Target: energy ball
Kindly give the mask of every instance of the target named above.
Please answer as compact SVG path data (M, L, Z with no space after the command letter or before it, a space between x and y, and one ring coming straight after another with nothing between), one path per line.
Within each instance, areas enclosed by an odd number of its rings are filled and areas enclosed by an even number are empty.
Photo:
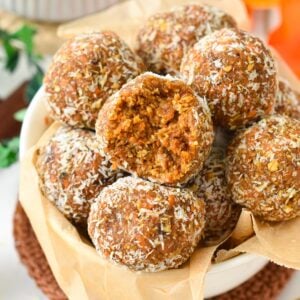
M96 132L99 142L99 146L102 152L108 155L114 167L117 167L135 175L158 183L175 186L185 183L202 168L204 162L209 154L214 134L209 110L205 101L197 96L183 81L169 77L164 77L148 72L139 76L125 85L105 103L99 114L96 126Z
M277 86L275 63L270 52L259 39L244 31L225 28L203 38L192 47L183 59L181 66L181 71L182 77L188 84L192 86L201 97L205 97L211 110L214 123L227 129L232 130L243 126L250 122L258 119L263 116L271 113L274 109Z
M228 183L232 193L233 199L235 202L247 208L256 215L268 221L281 221L288 220L300 215L300 121L284 116L278 116L274 115L262 120L244 131L234 139L231 146L228 151L228 162L226 174Z
M200 199L204 199L206 212L206 221L204 229L203 240L205 244L216 244L228 236L233 230L238 220L241 211L241 207L233 202L231 194L228 188L225 176L225 151L221 148L214 146L209 157L206 161L202 170L192 181L189 187Z
M130 177L120 179L110 186L103 189L96 201L92 206L88 221L88 232L98 252L104 257L115 263L123 265L134 271L156 272L178 267L188 260L195 249L200 239L204 225L205 208L203 200L196 197L188 190L166 187L137 178Z
M286 80L282 79L279 80L277 95L276 93L276 100L275 111L277 114L284 115L300 120L300 94L292 89L290 85Z
M41 190L46 198L55 204L56 207L70 220L75 224L86 225L91 203L92 203L104 186L111 184L122 175L120 171L116 171L112 170L111 165L107 158L100 155L95 135L92 131L80 129L73 129L69 127L61 127L48 142L46 145L38 149L38 154L36 163L36 167L39 177Z
M170 12L157 13L149 18L143 28L139 31L137 39L137 52L151 71L161 74L167 74L176 75L179 71L182 58L189 48L204 36L209 34L224 27L237 27L236 23L234 19L223 11L217 8L209 6L192 4L179 7Z
M97 116L99 110L108 97L120 89L123 84L140 74L144 68L143 63L115 33L111 32L102 32L79 35L65 42L55 55L51 65L44 79L45 88L47 95L47 100L50 111L55 119L63 122L71 126L94 129Z

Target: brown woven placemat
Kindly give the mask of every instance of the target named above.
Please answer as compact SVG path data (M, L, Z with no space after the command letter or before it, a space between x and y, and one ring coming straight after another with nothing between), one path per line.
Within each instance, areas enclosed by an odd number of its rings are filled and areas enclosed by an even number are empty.
M21 260L27 268L29 274L36 282L45 295L51 300L63 300L67 299L66 297L58 285L52 273L45 257L32 229L28 219L20 204L18 202L14 217L14 233L16 248L19 253ZM266 267L245 283L225 294L213 298L210 300L274 300L279 294L290 278L293 272L293 270L278 266L270 262Z
M18 202L14 216L14 228L13 232L15 240L15 245L18 252L20 256L21 261L26 267L30 276L34 279L39 287L47 297L51 300L63 300L67 299L66 297L58 285L47 262L46 258L38 242L28 219L23 209Z

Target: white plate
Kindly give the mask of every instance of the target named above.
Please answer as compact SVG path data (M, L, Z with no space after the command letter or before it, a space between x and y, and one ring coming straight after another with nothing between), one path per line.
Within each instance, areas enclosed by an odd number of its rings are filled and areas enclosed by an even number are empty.
M206 298L215 296L230 290L246 281L264 267L268 261L265 257L258 256L251 254L242 254L238 256L221 263L212 265L205 278L205 296ZM47 113L45 102L45 93L42 87L35 96L29 107L21 130L20 153L20 157L22 158L28 149L36 143L46 128L44 121Z

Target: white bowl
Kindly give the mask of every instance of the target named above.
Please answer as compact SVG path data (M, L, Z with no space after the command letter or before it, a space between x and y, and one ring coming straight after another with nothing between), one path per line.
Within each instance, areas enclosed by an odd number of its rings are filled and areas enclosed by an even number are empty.
M205 278L205 293L204 291L205 298L212 297L228 291L236 287L246 281L264 267L268 261L265 257L258 256L251 254L242 254L238 256L221 263L212 265ZM20 157L22 158L28 149L36 143L46 128L44 121L47 113L45 102L45 93L42 87L35 96L29 107L21 130L20 151Z
M59 0L0 0L0 8L14 13L21 16L31 19L43 21L57 22L61 22L81 17L107 8L110 6L120 2L120 0L64 0L63 1Z

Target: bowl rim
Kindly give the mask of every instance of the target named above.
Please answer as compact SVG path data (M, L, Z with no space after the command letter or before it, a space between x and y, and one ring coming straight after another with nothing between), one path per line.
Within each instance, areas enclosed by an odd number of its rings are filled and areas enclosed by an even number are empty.
M32 124L38 125L33 122L37 107L44 101L45 97L45 90L43 84L32 100L29 105L21 128L20 137L20 159L22 159L27 151L30 147L27 144L27 137L30 133L32 128ZM221 262L213 263L208 270L207 274L213 274L234 268L242 264L246 264L252 261L257 259L259 256L255 254L249 253L240 253L238 255Z
M32 120L34 119L34 115L38 105L39 104L43 101L43 97L45 94L44 85L42 85L36 93L29 104L21 127L20 134L19 155L20 159L21 159L25 156L26 152L31 146L27 146L27 137L29 134L31 130Z

